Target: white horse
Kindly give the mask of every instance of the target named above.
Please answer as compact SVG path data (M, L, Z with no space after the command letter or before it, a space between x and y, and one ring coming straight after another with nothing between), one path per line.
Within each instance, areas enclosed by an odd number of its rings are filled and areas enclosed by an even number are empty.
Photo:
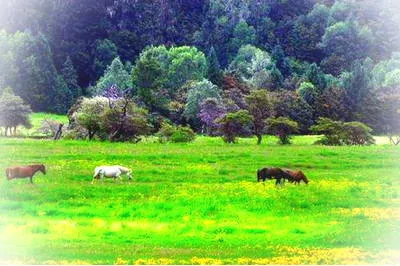
M94 173L92 183L93 184L95 179L103 179L104 177L113 178L114 178L115 181L117 178L121 178L121 174L126 174L131 181L132 177L132 170L128 168L122 166L116 165L112 166L102 166L96 167Z

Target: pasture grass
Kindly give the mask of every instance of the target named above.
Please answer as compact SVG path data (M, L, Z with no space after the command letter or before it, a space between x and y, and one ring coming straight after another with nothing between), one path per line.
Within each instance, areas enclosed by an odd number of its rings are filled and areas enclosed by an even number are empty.
M30 119L32 126L32 128L28 129L21 126L17 127L17 134L18 136L27 137L42 137L45 135L44 134L38 131L42 126L42 122L45 120L53 120L62 123L66 125L68 124L68 119L66 115L60 115L48 113L43 113L39 112L37 113L33 113L30 115Z
M255 145L256 139L240 139L236 145L224 144L220 138L198 137L193 144L161 144L150 138L137 144L79 141L60 141L0 138L0 168L2 172L8 166L43 162L48 168L48 175L37 174L32 186L27 179L7 181L3 176L0 181L0 262L12 263L77 264L328 264L395 263L399 259L400 189L400 148L384 144L361 147L329 147L312 145L316 136L298 136L293 139L294 145L279 146L275 137L266 137L262 145ZM256 169L265 166L274 166L302 169L310 181L309 185L286 184L278 188L271 181L264 184L256 182ZM118 164L130 167L134 170L134 179L130 182L125 178L121 181L106 180L90 184L94 167L103 164ZM385 143L382 137L379 143Z

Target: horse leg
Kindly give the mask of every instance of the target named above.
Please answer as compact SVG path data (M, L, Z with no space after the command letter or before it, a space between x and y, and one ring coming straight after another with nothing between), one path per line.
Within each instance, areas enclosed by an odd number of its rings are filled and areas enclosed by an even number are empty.
M121 174L123 173L120 172L116 175L115 180L119 179L122 183L122 178Z
M33 176L30 176L30 183L33 184L33 179L32 181Z

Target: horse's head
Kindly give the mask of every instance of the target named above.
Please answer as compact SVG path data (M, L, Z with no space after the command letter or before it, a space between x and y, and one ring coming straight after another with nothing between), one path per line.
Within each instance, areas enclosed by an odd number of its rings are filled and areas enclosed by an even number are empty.
M299 180L303 180L306 185L307 183L308 185L309 181L302 171L298 171L298 173L297 173L299 177Z
M44 165L42 164L40 165L39 166L39 170L44 174L46 174L46 169Z
M263 169L258 169L257 172L257 181L260 182L260 180L265 181L265 180L267 176L266 177L266 172L267 168L261 168Z

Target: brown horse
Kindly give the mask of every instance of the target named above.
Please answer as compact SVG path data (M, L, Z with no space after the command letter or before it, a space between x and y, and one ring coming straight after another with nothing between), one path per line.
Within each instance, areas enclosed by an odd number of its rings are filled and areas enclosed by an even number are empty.
M265 181L266 179L273 180L271 179L276 179L276 185L281 184L285 179L285 174L281 168L273 167L275 168L263 168L258 170L257 173L257 181L260 182L260 180Z
M40 165L19 166L14 167L10 167L6 169L6 175L8 180L10 180L16 178L25 178L29 177L30 178L30 182L33 183L32 178L36 173L36 172L40 171L44 174L46 174L46 170L44 165L42 164L38 164Z
M309 183L309 181L302 171L298 170L296 171L289 169L283 169L283 172L286 179L288 179L289 182L297 184L300 184L301 180L302 181L307 184Z

